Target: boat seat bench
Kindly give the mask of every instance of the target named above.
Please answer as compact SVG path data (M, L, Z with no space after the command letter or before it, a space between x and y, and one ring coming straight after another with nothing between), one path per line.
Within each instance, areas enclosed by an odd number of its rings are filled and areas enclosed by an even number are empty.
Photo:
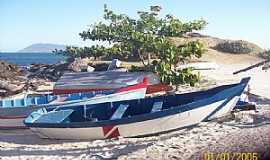
M110 119L110 120L121 119L127 109L128 109L129 105L127 104L120 104L119 106L113 114Z
M83 114L84 112L83 118L86 120L94 121L98 121L98 118L96 116L92 116L94 115L94 111L90 108L87 108L87 106L85 104L83 108L84 108L83 111L84 109Z
M157 102L154 102L151 112L152 113L157 112L162 110L163 102L161 101Z

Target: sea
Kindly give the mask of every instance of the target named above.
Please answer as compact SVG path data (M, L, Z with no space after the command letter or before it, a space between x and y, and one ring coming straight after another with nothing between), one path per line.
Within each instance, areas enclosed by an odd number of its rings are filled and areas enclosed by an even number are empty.
M12 52L14 53L8 52L0 52L0 61L4 61L9 63L14 64L20 67L26 67L30 65L31 64L53 64L67 60L65 56L53 53L26 53Z

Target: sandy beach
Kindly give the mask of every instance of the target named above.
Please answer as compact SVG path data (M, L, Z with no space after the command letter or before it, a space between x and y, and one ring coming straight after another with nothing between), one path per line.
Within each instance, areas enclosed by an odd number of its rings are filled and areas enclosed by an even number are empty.
M260 67L254 69L247 72L232 76L232 72L252 64L248 62L241 64L219 64L219 68L215 70L202 71L201 74L209 79L214 81L216 85L227 83L235 82L239 81L241 77L251 76L250 86L252 95L251 100L257 103L259 107L257 111L248 111L236 113L234 119L228 119L225 121L214 121L201 123L199 126L184 129L166 134L142 138L123 138L107 140L85 141L66 141L41 139L35 135L29 130L12 130L8 131L0 130L0 160L17 159L23 160L30 159L82 159L123 159L121 160L130 159L204 159L207 153L211 153L215 156L221 153L225 153L231 156L237 153L253 153L258 154L259 159L268 159L270 155L270 87L269 82L270 76L270 72L262 71Z
M39 138L28 130L5 131L1 131L0 135L0 151L1 159L73 159L158 159L203 159L206 153L247 153L257 153L261 159L269 157L270 141L270 110L264 109L259 109L258 112L250 111L246 113L240 113L237 115L240 120L232 120L225 122L208 122L202 123L198 126L193 128L189 128L157 136L142 138L123 138L108 140L85 141L81 142L76 141L48 140Z
M102 0L90 1L42 0L36 1L0 0L0 160L270 160L270 0L258 1L178 1L174 0L162 1L122 1Z

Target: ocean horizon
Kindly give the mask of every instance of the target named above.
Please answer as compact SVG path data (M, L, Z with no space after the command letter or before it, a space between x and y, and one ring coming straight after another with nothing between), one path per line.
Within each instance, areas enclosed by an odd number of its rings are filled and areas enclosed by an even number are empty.
M66 60L66 58L65 56L53 53L37 52L33 53L21 52L0 52L0 61L3 61L20 66L20 67L32 65L30 64L54 64Z

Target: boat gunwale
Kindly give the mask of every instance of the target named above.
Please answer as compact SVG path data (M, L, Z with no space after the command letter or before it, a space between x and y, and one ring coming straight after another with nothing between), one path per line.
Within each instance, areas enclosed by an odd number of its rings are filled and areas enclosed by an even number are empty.
M100 98L99 96L96 96L92 97L84 99L79 99L67 101L54 103L41 104L37 105L31 104L32 105L22 106L16 106L6 107L0 106L0 110L3 109L3 110L8 109L12 109L25 108L29 107L30 108L35 107L39 108L44 107L55 107L61 105L65 106L66 105L70 105L78 103L84 103L82 102L92 101ZM105 98L113 96L126 94L138 91L138 90L143 89L147 90L147 82L143 83L141 83L134 85L129 86L124 88L122 88L126 90L118 92L118 90L114 91L112 94L102 95L102 97L106 97Z

